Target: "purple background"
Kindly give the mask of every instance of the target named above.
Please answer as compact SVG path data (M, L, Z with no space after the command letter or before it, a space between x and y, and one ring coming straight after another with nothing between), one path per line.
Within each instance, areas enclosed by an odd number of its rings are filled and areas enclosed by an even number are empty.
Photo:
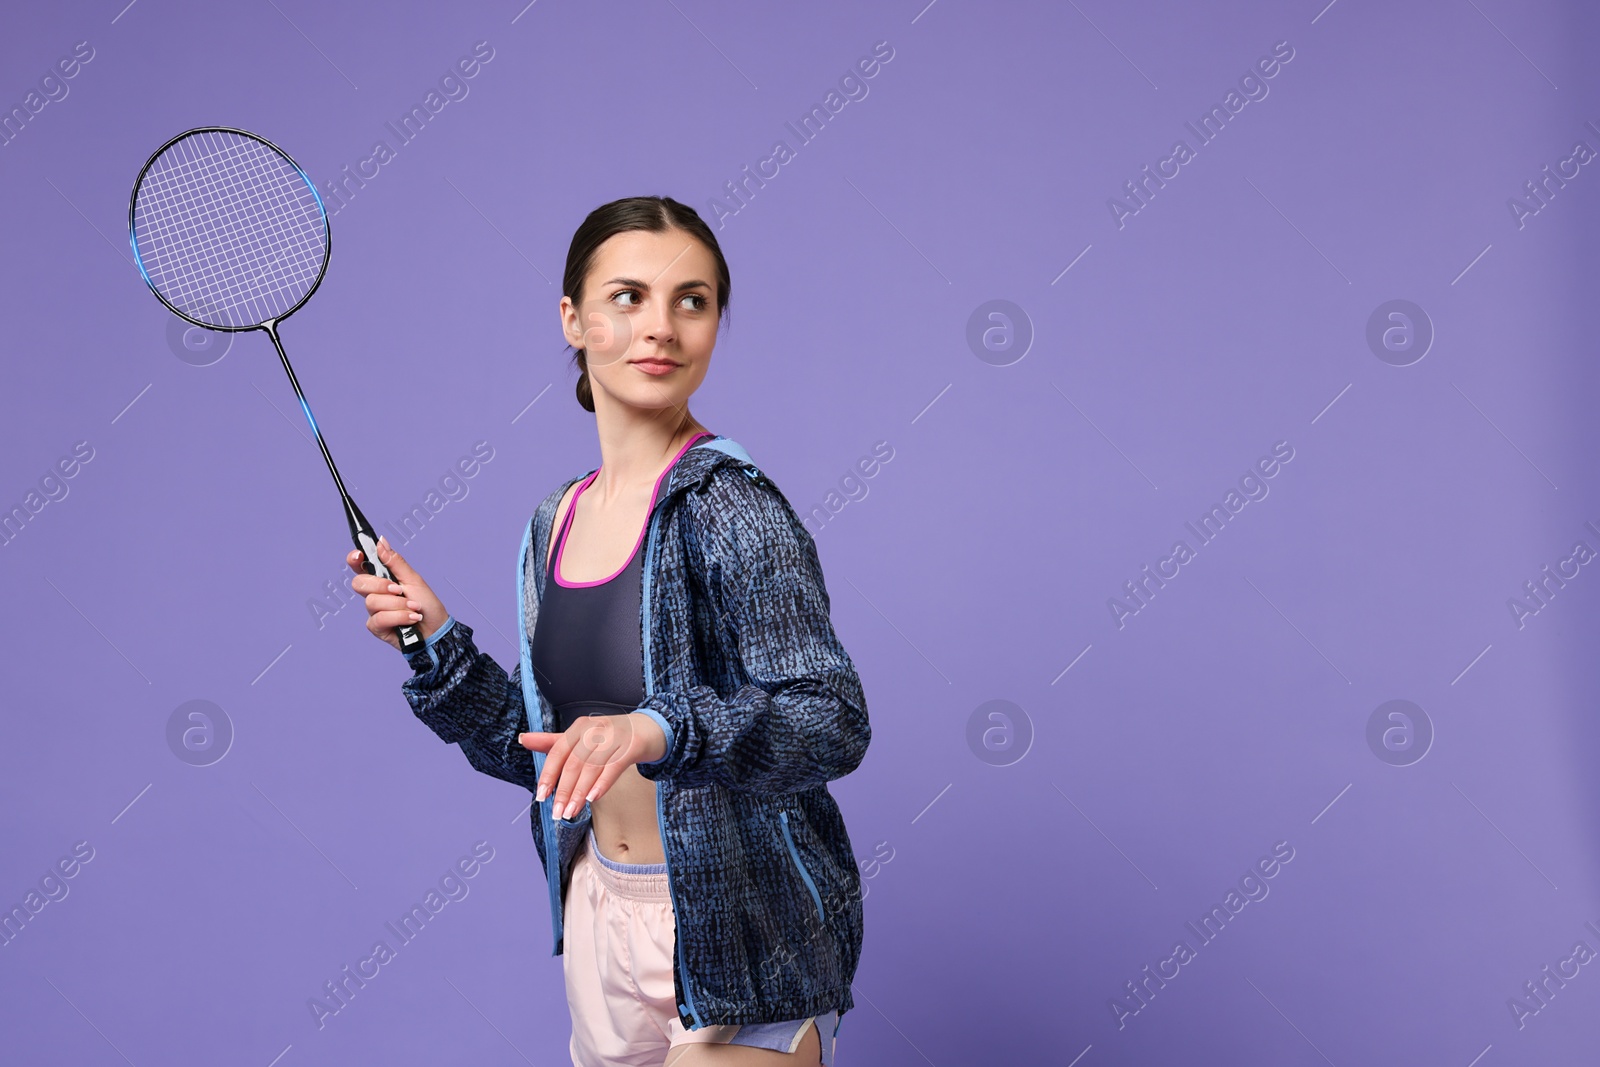
M83 39L95 56L0 152L7 254L0 258L5 343L0 506L13 508L79 440L95 455L0 551L7 610L0 906L9 911L81 840L95 855L0 953L3 1059L34 1064L565 1063L569 1021L523 794L472 769L411 716L399 688L406 666L365 632L358 603L319 621L310 601L342 576L347 534L327 475L265 335L185 338L137 275L126 242L127 191L150 152L193 125L237 125L276 140L322 185L361 160L478 40L494 58L335 215L328 276L282 334L344 477L375 524L397 520L481 440L494 456L404 549L501 664L515 663L514 566L524 523L555 484L598 463L593 418L577 405L555 310L570 235L591 208L622 195L667 193L703 213L783 138L796 154L717 230L735 279L731 316L694 413L747 448L803 512L833 499L837 515L813 520L840 634L862 673L876 736L862 768L834 785L867 877L865 950L839 1040L840 1064L1560 1064L1592 1061L1600 1029L1600 966L1588 964L1520 1027L1507 1002L1583 942L1600 951L1594 649L1600 579L1588 564L1520 627L1507 602L1581 541L1600 550L1592 330L1598 166L1587 165L1520 227L1507 202L1581 140L1600 151L1595 15L1579 2L1116 4L533 4L110 3L11 10L0 45L0 105L10 109ZM495 850L469 887L319 1030L307 1005L480 840ZM1119 228L1108 203L1281 40L1295 53L1227 128ZM1221 533L1119 629L1108 604L1280 440L1295 454ZM1424 359L1395 367L1368 347L1367 319L1394 298L1420 304L1437 335ZM1396 767L1368 745L1368 719L1395 698L1420 705L1436 735L1422 760ZM224 759L199 768L176 757L167 723L191 699L215 703L234 731ZM1187 929L1282 840L1295 854L1209 945ZM882 40L894 54L809 144L788 129ZM968 325L991 299L1021 307L1032 347L978 358ZM1197 955L1120 1027L1111 1002L1183 938ZM849 475L879 440L894 453L870 480Z

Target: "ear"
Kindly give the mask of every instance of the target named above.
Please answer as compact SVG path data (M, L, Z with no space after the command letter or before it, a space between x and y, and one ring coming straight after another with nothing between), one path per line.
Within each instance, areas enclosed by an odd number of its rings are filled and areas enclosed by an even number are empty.
M576 349L584 348L581 325L578 319L577 309L568 296L562 296L559 306L558 311L564 337L569 345Z

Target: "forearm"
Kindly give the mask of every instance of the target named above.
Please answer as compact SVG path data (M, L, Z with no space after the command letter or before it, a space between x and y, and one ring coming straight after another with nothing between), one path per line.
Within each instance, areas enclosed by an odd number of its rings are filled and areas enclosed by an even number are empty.
M532 790L537 782L531 752L516 739L528 726L520 679L520 663L510 677L491 656L476 649L470 626L452 617L429 638L425 649L406 658L416 672L401 685L414 714L446 743L457 744L472 766L481 772Z
M668 749L659 762L638 765L639 773L648 779L666 776L687 787L710 783L746 792L783 793L812 788L851 773L862 761L872 736L860 684L853 669L846 664L824 680L794 680L775 695L753 685L744 685L725 701L708 685L662 691L650 695L639 710L664 723Z

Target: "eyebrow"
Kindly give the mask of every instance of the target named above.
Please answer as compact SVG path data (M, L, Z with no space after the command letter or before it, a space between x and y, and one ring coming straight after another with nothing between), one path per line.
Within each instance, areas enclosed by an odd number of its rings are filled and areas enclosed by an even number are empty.
M609 279L604 285L620 284L635 288L647 290L651 287L645 282L635 279L623 277ZM675 287L674 292L679 292L697 287L712 288L707 282L700 280L689 280L681 283Z

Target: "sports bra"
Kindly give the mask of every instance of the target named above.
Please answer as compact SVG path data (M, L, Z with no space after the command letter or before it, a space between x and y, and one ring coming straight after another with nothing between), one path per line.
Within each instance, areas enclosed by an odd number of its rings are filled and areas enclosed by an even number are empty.
M562 733L583 715L629 714L644 701L641 613L643 542L663 478L690 447L711 433L702 431L684 445L656 481L646 513L646 520L627 563L609 577L591 582L569 582L558 575L564 548L580 495L598 475L599 468L581 483L568 506L546 574L545 588L531 642L531 660L538 686L552 704Z

